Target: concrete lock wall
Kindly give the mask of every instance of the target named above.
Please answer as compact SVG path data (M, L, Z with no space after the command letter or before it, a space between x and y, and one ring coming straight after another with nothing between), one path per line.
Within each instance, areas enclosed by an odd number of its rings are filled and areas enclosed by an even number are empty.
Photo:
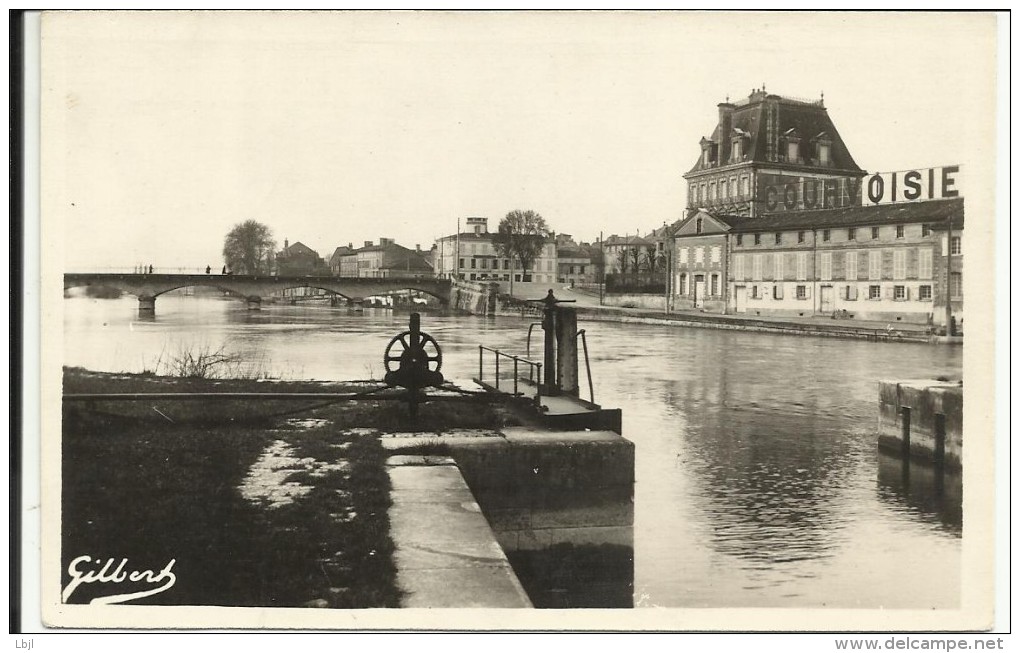
M962 459L962 427L963 395L962 386L954 382L930 381L880 381L879 434L879 446L903 455L959 469Z
M440 435L428 434L429 441L446 445L505 552L539 550L563 543L582 544L616 544L633 547L634 444L615 433L603 431L557 432L539 431L524 427L514 427L498 432L453 432ZM389 450L412 445L422 434L391 434L383 437L384 444Z

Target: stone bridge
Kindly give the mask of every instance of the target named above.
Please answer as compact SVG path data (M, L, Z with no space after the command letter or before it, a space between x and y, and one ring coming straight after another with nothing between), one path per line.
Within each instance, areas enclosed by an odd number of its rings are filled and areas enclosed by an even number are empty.
M449 279L403 277L381 278L363 278L320 276L262 276L207 274L144 274L122 273L64 273L64 289L91 286L111 287L138 297L140 313L155 313L155 298L166 292L185 287L208 286L246 299L249 310L259 310L263 296L288 289L301 287L318 288L352 299L356 299L411 289L437 297L444 305L450 304L452 283Z

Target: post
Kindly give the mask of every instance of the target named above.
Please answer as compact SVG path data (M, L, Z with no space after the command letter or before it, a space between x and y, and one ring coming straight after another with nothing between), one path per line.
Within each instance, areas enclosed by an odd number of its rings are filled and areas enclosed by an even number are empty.
M499 387L499 379L500 381L499 372L499 352L497 349L495 352L495 387L498 391Z
M945 295L946 304L945 308L946 316L946 335L951 336L955 335L952 322L952 309L951 305L952 293L952 225L952 214L947 218L947 245Z
M579 396L578 369L577 333L577 318L575 309L558 306L554 309L556 313L555 323L557 348L557 375L556 383L559 391L574 396Z
M518 356L513 356L514 367L513 392L514 396L518 396Z
M478 380L481 382L483 379L483 349L482 345L479 345L479 373Z
M604 292L605 270L606 265L605 262L604 243L603 232L600 231L599 241L600 247L600 260L599 269L600 273L599 278L599 304L600 306L604 304Z

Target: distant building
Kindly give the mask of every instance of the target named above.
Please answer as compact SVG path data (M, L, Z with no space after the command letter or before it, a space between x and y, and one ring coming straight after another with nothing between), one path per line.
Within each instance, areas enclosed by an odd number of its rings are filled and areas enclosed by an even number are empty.
M349 244L346 246L341 246L336 248L330 258L329 263L330 273L334 276L341 276L341 262L344 256L346 256L354 251L353 244Z
M688 183L687 207L690 213L700 208L729 215L754 216L781 211L834 208L852 205L865 171L857 166L829 116L822 100L799 100L766 93L764 89L755 90L745 99L734 103L726 102L718 104L718 122L710 136L700 140L700 154L695 164L684 176ZM805 191L787 195L782 192L788 183Z
M555 284L557 276L557 258L555 242L546 243L528 271L522 270L518 261L498 255L492 243L492 234L488 232L487 217L467 217L466 229L459 234L453 234L439 238L435 242L436 255L433 266L437 276L459 278L464 280L509 282L513 276L514 281L530 281Z
M603 248L605 259L606 274L634 273L645 269L645 263L649 250L655 251L655 242L637 235L631 236L619 236L614 234L604 239Z
M568 284L572 286L578 285L583 286L592 284L596 282L596 272L589 245L578 245L569 234L556 234L557 282Z
M881 175L870 176L855 163L821 101L794 100L756 90L745 101L719 104L719 121L711 137L701 139L699 160L685 176L688 184L687 218L674 229L670 291L673 308L766 315L853 317L859 319L944 323L947 300L958 320L962 318L962 236L965 205L952 185L956 167L907 171L889 179L889 189ZM947 275L946 262L951 252L952 268ZM952 224L952 240L944 231Z
M378 246L371 241L365 241L362 248L352 249L337 256L337 267L340 276L353 277L386 278L401 277L419 278L433 276L433 270L420 251L411 250L395 243L392 238L380 238Z
M302 243L296 242L292 245L285 239L283 249L276 253L274 261L274 274L278 276L303 276L327 274L328 267L318 253Z

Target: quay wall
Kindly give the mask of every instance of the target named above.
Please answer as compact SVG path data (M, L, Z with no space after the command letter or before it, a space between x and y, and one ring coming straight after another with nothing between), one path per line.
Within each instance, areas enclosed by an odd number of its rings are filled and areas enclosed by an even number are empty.
M879 383L879 429L878 444L880 448L898 453L904 457L919 459L949 468L960 468L962 459L963 437L962 433L963 389L958 382L920 380L916 381L884 381Z

